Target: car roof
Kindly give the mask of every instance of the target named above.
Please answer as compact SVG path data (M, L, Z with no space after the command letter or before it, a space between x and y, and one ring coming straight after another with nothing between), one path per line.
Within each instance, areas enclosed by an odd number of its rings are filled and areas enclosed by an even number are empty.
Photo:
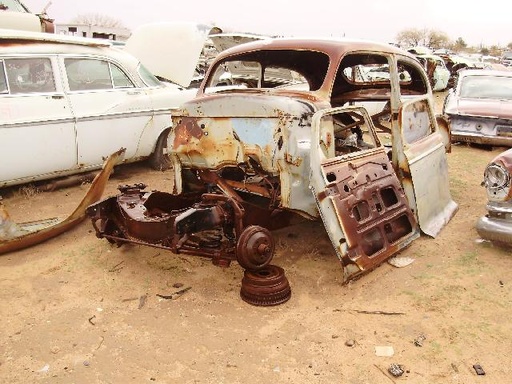
M472 76L485 76L506 77L512 77L512 71L508 70L502 70L482 69L465 69L461 71L458 73L459 79L463 77Z
M67 35L56 34L37 32L4 29L0 29L0 44L5 44L11 41L30 43L41 42L55 43L75 45L96 46L103 46L108 47L113 44L107 40L87 38Z
M235 46L220 53L218 57L220 59L229 56L250 51L265 50L291 50L295 49L306 50L322 51L331 56L342 56L346 53L353 51L378 51L395 54L399 54L413 58L415 56L402 49L389 44L365 40L351 39L339 38L341 39L329 38L298 38L278 38L264 39Z

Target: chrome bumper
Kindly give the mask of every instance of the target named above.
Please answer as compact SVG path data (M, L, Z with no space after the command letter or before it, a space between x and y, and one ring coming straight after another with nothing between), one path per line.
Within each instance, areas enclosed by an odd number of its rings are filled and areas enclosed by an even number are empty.
M481 238L494 242L502 244L506 244L512 246L512 220L496 218L487 216L482 216L477 222L476 229Z
M451 131L451 139L452 143L457 142L462 142L478 144L497 146L512 146L512 137L508 136L486 136L476 133Z

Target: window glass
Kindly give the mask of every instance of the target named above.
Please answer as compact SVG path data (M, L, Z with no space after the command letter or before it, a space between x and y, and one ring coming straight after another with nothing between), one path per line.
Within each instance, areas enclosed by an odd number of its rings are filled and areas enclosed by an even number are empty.
M160 81L144 66L140 64L138 70L139 74L146 85L151 86L149 87L156 86L160 86L162 85Z
M460 86L460 97L465 98L478 98L489 99L508 100L512 100L512 77L496 76L467 76L462 79Z
M55 82L50 59L46 58L26 58L22 59L6 59L5 64L8 83L11 94L26 93L55 92Z
M109 67L109 63L105 61L93 59L66 59L65 64L69 86L71 91L86 90L111 89L113 88Z
M115 88L130 88L134 87L134 85L128 77L120 68L113 64L110 64L111 71L114 85Z
M6 78L4 65L4 61L2 60L0 60L0 93L7 93L8 91Z

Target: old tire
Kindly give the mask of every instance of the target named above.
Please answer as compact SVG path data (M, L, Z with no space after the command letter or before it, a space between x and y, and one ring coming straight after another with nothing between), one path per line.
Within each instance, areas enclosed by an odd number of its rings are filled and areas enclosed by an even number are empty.
M161 133L157 141L154 152L152 154L149 159L150 164L153 169L163 171L172 168L172 163L168 153L168 147L167 142L170 130L166 130Z
M244 229L238 239L236 249L236 255L238 263L245 269L250 270L258 270L268 265L272 260L275 248L275 244L272 235L269 230L263 227L255 225L251 225Z
M256 271L245 270L241 285L240 296L247 303L257 306L272 306L281 304L289 300L291 296L291 288L282 268L275 265L268 265L261 269Z

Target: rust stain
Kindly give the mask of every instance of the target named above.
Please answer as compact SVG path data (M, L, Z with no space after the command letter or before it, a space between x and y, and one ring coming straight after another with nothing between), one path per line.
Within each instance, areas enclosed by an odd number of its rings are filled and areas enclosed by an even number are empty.
M197 123L197 119L188 117L183 117L180 122L175 129L175 136L173 145L175 149L181 145L185 145L189 143L191 138L201 139L204 134L202 129Z

